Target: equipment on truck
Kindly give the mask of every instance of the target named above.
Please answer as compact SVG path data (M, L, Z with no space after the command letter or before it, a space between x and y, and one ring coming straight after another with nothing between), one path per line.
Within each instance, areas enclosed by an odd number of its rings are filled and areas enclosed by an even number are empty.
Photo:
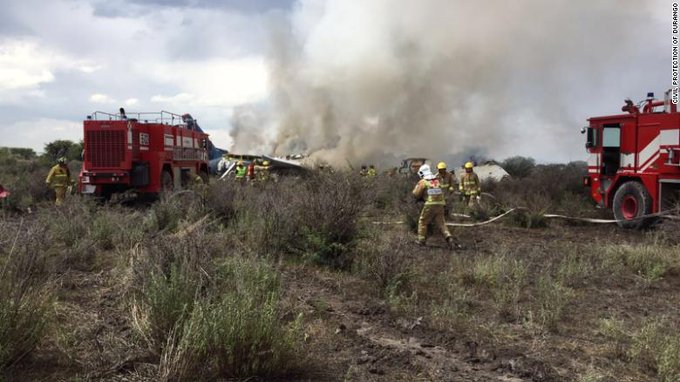
M83 167L79 177L79 191L85 194L92 194L108 198L114 193L133 190L140 194L156 194L190 185L198 174L207 182L208 178L208 135L203 133L192 118L164 111L156 112L125 113L122 108L120 114L114 114L98 111L87 117L84 123L84 140Z
M621 114L588 118L589 124L580 131L586 134L586 148L589 153L588 166L588 175L584 177L584 185L590 187L591 196L600 207L611 208L620 226L627 228L642 228L649 225L655 219L647 215L667 210L675 206L680 189L680 115L677 111L677 105L671 102L672 94L670 90L665 93L665 100L656 100L653 93L648 93L647 99L635 105L628 98L621 110L627 114Z
M228 151L224 149L221 149L215 146L210 139L207 140L206 149L208 154L209 166L209 172L214 175L218 174L218 169L219 163L222 159L225 154L228 154ZM182 115L182 120L190 130L196 130L204 134L204 132L199 125L197 120L196 120L189 113Z

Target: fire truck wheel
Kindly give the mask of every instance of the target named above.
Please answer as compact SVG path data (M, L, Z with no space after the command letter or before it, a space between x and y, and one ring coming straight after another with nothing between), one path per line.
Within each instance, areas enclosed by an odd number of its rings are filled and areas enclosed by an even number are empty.
M653 222L653 218L638 219L641 217L652 213L652 200L644 185L636 181L630 181L621 185L616 192L614 196L613 207L614 216L618 221L619 226L624 228L639 229L646 227Z
M167 171L163 171L161 177L161 187L163 192L170 192L174 189L173 180L171 174Z

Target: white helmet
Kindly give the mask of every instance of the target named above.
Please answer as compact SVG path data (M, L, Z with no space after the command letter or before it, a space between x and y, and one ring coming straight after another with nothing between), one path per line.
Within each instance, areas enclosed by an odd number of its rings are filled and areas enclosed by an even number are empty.
M426 164L424 164L419 168L418 173L421 179L425 179L430 180L434 177L433 176L431 172L430 166Z

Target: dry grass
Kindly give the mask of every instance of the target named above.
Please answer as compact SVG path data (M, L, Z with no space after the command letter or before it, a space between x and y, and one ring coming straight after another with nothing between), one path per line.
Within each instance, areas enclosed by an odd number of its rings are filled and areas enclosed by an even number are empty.
M563 185L580 176L578 166L537 167L525 178L484 185L496 198L477 217L490 216L520 204L531 208L503 225L453 231L467 249L455 252L436 247L420 248L410 244L420 206L411 201L412 181L400 177L364 179L346 173L316 174L255 187L215 181L204 189L171 194L149 206L100 205L74 195L59 209L46 202L30 215L15 204L4 207L0 228L10 234L0 238L0 364L14 370L33 353L56 348L83 377L102 378L127 371L158 380L178 380L261 377L274 379L305 368L306 348L299 343L310 319L287 304L310 296L288 288L285 269L326 269L327 284L308 287L314 292L338 289L345 279L364 289L356 306L379 299L387 311L382 324L388 327L401 318L421 322L420 329L433 339L456 337L454 346L469 342L502 352L528 354L544 364L566 368L569 378L584 381L624 380L628 374L639 380L676 381L680 373L677 330L679 321L655 295L668 296L680 273L679 237L671 229L629 237L614 230L554 224L541 219L541 212L590 214L590 206L579 188ZM310 297L317 304L314 325L343 316L330 311L339 301ZM590 358L567 352L573 338L582 339ZM406 215L407 227L370 225L375 219L398 220ZM94 322L76 330L73 323L80 316ZM353 358L338 358L336 364L356 366ZM45 201L36 188L32 198Z
M52 305L55 287L53 277L46 264L45 252L49 247L42 228L22 220L17 224L9 224L3 221L2 228L4 239L0 248L0 370L13 365L28 355L42 340L52 319L53 312Z

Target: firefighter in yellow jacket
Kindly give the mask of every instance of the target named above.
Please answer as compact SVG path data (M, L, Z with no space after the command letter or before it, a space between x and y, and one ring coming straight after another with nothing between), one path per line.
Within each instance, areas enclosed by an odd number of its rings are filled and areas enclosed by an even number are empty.
M68 188L70 188L73 184L69 170L66 164L67 160L64 156L58 159L58 160L56 165L52 167L46 179L47 186L54 189L56 197L56 203L57 207L63 203Z
M420 215L418 225L418 244L424 245L426 240L428 224L433 221L436 227L442 234L445 238L450 248L454 249L454 245L453 239L445 223L445 204L446 204L444 192L440 186L440 182L436 178L431 172L429 165L425 164L419 168L418 173L420 179L413 191L414 197L418 200L424 199L425 203Z
M473 168L474 166L472 162L468 162L464 164L465 173L461 177L459 185L459 189L461 193L468 205L468 207L475 207L478 203L481 196L481 191L480 182L478 177L476 173L474 173Z
M446 202L445 216L449 215L451 209L450 204L453 199L453 193L455 190L455 178L453 174L447 171L447 166L445 162L438 162L437 167L438 171L436 177L440 182L440 186L444 192L446 198Z

